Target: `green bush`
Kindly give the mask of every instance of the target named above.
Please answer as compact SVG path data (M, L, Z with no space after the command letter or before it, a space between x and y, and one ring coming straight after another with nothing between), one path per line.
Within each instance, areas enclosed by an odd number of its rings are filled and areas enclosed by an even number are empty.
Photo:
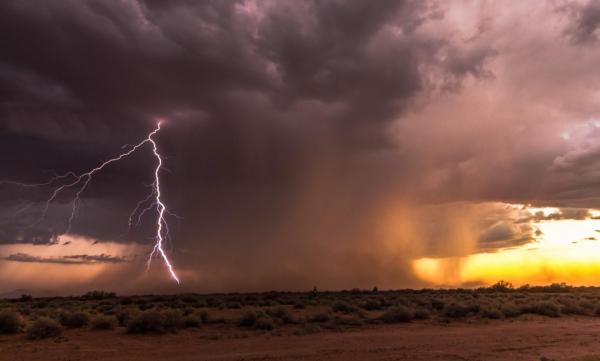
M140 312L139 310L132 308L119 308L115 313L119 326L126 326L131 319L137 316Z
M241 327L250 327L258 329L267 330L271 330L275 328L275 323L273 319L267 314L261 311L248 310L242 315L238 321L238 325Z
M62 325L68 328L79 328L87 326L89 323L91 318L88 312L81 311L74 312L62 312L59 316L59 320Z
M141 312L140 313L131 318L127 324L127 333L137 333L141 334L148 333L162 333L166 332L164 325L164 319L163 314L155 310L151 310L147 311Z
M388 309L380 316L380 320L386 323L395 323L410 322L415 318L415 314L413 310L407 307L403 306L397 306Z
M52 337L57 337L61 335L62 329L60 325L56 320L46 317L41 317L36 320L27 328L26 333L28 339L37 340Z
M309 322L320 323L322 323L327 322L331 320L331 318L330 314L326 313L318 313L311 316L310 315Z
M428 309L422 308L418 308L420 309L415 310L414 317L416 319L428 319L430 316L430 312Z
M515 305L511 303L507 303L509 304L506 304L501 307L501 311L503 314L505 318L517 317L521 315L521 309Z
M115 298L116 294L113 292L108 292L100 290L93 290L95 291L90 291L81 296L83 299L94 300L101 300L109 298Z
M353 313L358 311L358 308L355 306L343 301L336 301L332 306L332 310L335 312L349 313Z
M274 309L269 309L265 312L273 318L279 319L282 323L288 324L292 324L296 322L295 321L294 319L284 307L278 307Z
M115 317L113 316L102 315L98 315L91 320L91 328L95 330L111 330L115 328L117 321Z
M171 332L175 331L183 326L183 320L182 315L179 311L175 310L167 310L162 313L163 323L163 328L167 331L171 331Z
M255 323L254 328L262 330L273 330L275 327L275 323L272 318L266 315L262 315L257 318L257 319Z
M20 316L18 313L6 310L2 310L0 313L0 334L13 334L19 332L22 326L22 321Z
M502 319L504 316L503 312L502 312L498 309L495 307L487 307L489 308L484 308L481 312L482 317L490 319Z
M451 318L459 318L466 317L470 315L475 314L479 312L479 305L475 304L470 304L468 305L460 303L453 303L446 306L443 311L443 316Z
M548 301L540 301L535 303L526 305L522 307L522 313L528 313L541 315L551 317L560 317L561 313L560 309L554 302Z
M183 327L188 328L197 328L201 326L202 322L200 317L201 316L195 313L193 313L188 315L183 318Z
M238 321L238 325L241 327L253 327L255 324L258 318L258 313L252 310L249 310L244 312Z

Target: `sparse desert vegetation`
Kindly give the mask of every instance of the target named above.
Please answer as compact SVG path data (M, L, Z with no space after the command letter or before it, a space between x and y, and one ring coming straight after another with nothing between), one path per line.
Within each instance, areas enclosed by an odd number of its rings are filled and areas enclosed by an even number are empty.
M600 287L572 287L561 283L543 287L526 287L515 288L503 281L490 287L473 289L371 290L356 289L336 292L273 292L242 294L198 294L119 296L111 292L95 291L72 297L35 298L27 295L14 299L0 300L0 334L5 345L37 345L52 341L56 344L68 343L71 336L101 340L114 338L128 342L133 338L154 343L156 337L171 343L192 337L201 345L210 342L232 342L249 339L260 345L264 337L279 337L286 340L298 337L316 342L321 338L313 339L316 333L330 338L334 335L367 335L391 332L408 332L433 330L436 334L448 327L462 330L480 327L478 332L489 332L507 327L518 330L554 322L600 324ZM181 334L188 335L178 340Z
M536 315L553 318L571 316L598 317L600 313L600 289L591 287L571 287L564 284L555 284L543 287L521 287L516 289L506 282L500 282L490 287L471 289L433 289L381 291L377 289L330 292L273 292L246 294L191 294L169 295L119 296L111 292L93 291L77 297L34 298L28 295L0 301L0 333L17 335L24 331L29 339L39 339L59 335L63 329L113 330L125 334L158 334L175 333L183 329L199 329L219 325L218 329L223 336L236 335L239 330L277 334L287 333L296 335L327 331L338 331L387 324L418 322L446 323L467 320L507 320L529 315Z

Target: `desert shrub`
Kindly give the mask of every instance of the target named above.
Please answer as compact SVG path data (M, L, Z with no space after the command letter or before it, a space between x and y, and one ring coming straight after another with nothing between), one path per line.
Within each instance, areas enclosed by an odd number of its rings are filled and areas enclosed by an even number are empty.
M380 320L386 323L395 323L410 322L415 318L415 314L413 310L405 306L396 306L388 309L380 316Z
M204 323L209 323L210 319L210 316L207 310L201 310L199 313L200 318L203 324Z
M231 302L226 305L226 308L231 309L240 309L242 307L240 303L238 302Z
M259 316L258 316L257 312L256 312L252 310L246 310L242 315L238 321L238 325L241 327L253 327L255 324Z
M481 312L482 317L490 319L500 319L504 317L504 315L498 308L494 307L489 307L482 309Z
M343 301L336 301L332 306L332 310L335 312L350 313L357 312L358 308L355 306Z
M501 311L503 315L506 318L517 317L522 314L521 313L521 309L514 304L510 303L507 303L501 307Z
M428 319L430 316L430 311L427 309L423 308L419 308L415 310L414 314L414 318L417 319L423 320L424 319Z
M46 317L41 317L36 320L27 328L26 333L28 339L37 340L52 337L57 337L61 335L62 329L60 325L56 320Z
M163 328L167 331L175 331L183 326L183 320L182 315L179 311L175 310L167 310L162 313L163 323Z
M164 333L165 331L163 314L158 311L154 310L147 311L141 312L132 318L127 324L127 333Z
M85 293L82 297L83 299L94 300L101 300L109 298L115 298L116 294L113 292L108 292L100 290L95 290Z
M62 312L59 316L59 320L62 325L69 328L80 328L88 325L90 321L90 317L89 313L82 311L78 311L74 312Z
M442 310L445 306L445 302L441 300L436 299L432 299L434 300L431 300L431 305L434 309L438 310Z
M116 318L119 326L126 326L129 321L131 319L139 314L139 312L137 309L129 308L119 308L115 313Z
M448 305L444 308L443 313L444 317L455 318L459 318L466 317L472 314L475 314L479 312L479 305L475 304L468 304L470 305L459 303L455 303Z
M566 300L561 300L562 305L560 308L561 313L565 314L578 315L585 315L586 311L577 301L569 299L564 299Z
M275 323L272 318L266 315L262 315L257 318L257 319L255 323L254 328L262 330L273 330L275 327Z
M322 323L330 321L331 317L330 314L326 313L316 313L318 314L314 314L309 317L309 322Z
M495 284L489 287L490 290L497 292L507 292L513 290L513 286L512 283L506 281L500 280Z
M91 321L91 328L95 330L110 330L114 329L117 322L116 318L113 316L99 315L94 317Z
M188 328L196 328L200 327L202 323L201 319L199 315L195 313L193 313L188 315L183 318L183 327Z
M2 310L0 313L0 334L13 334L19 332L22 326L22 322L21 318L19 314L15 312L7 310Z
M286 324L290 324L295 323L294 319L284 307L278 307L274 309L268 309L266 312L270 317L278 319L282 322Z
M594 310L595 312L596 305L595 303L588 299L584 299L579 303L580 307L584 310L585 314L593 314Z
M27 294L22 294L19 299L20 302L28 302L34 299L33 298L31 295Z
M539 301L532 304L527 304L522 307L522 313L530 313L535 314L552 317L560 317L561 313L559 308L554 302L548 301Z
M306 307L304 303L302 302L297 302L293 305L294 309L305 309Z
M241 327L250 327L263 330L271 330L275 328L275 323L273 319L267 314L261 311L248 310L242 315L238 321L238 325Z
M380 299L370 298L360 304L360 307L366 310L381 310L383 307L383 303Z
M362 318L358 317L339 317L341 318L336 318L335 321L336 325L343 326L358 327L363 326L365 322Z

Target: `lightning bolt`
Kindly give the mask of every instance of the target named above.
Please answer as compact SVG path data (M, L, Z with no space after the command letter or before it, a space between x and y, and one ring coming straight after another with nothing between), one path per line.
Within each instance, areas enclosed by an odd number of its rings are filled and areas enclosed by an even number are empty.
M29 188L50 186L59 181L69 178L73 180L54 188L50 196L46 201L40 220L36 224L45 219L51 205L62 192L71 188L75 188L76 192L71 202L71 209L65 234L70 233L83 193L87 189L95 174L101 171L106 167L131 155L147 144L151 145L152 153L157 162L154 171L154 182L150 185L151 191L147 197L139 201L129 217L128 224L128 231L132 228L134 215L138 214L137 225L141 222L142 217L147 211L156 210L156 232L154 238L154 246L147 260L147 270L151 265L152 259L159 256L164 262L172 279L180 285L180 281L170 260L163 248L165 240L170 239L169 228L165 215L177 216L169 211L161 198L162 194L160 184L160 173L163 168L163 159L159 152L157 143L154 138L161 129L162 121L158 121L155 129L148 134L146 138L133 146L127 145L122 148L129 147L129 149L115 157L105 161L98 166L86 172L78 174L72 171L61 175L56 175L46 182L31 184L13 181L0 181L0 185L7 184ZM140 212L141 207L149 201L153 199L152 203Z

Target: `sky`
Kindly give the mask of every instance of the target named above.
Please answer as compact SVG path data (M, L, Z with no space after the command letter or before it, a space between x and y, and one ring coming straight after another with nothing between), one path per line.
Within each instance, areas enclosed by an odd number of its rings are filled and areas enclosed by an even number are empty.
M214 292L324 289L480 286L504 279L517 284L563 282L575 284L600 284L600 157L600 1L390 1L386 0L270 1L63 0L48 2L0 1L0 224L0 293L21 289L67 294L98 288L125 293L164 292ZM183 282L175 284L159 259L146 269L146 259L152 249L156 223L148 213L139 226L127 231L128 214L147 193L156 161L149 146L98 173L84 192L71 229L67 226L74 189L60 194L41 218L53 186L23 187L10 182L43 183L57 174L85 172L144 139L160 119L164 122L155 138L165 166L160 175L163 201L179 217L169 217L171 240L165 248Z

